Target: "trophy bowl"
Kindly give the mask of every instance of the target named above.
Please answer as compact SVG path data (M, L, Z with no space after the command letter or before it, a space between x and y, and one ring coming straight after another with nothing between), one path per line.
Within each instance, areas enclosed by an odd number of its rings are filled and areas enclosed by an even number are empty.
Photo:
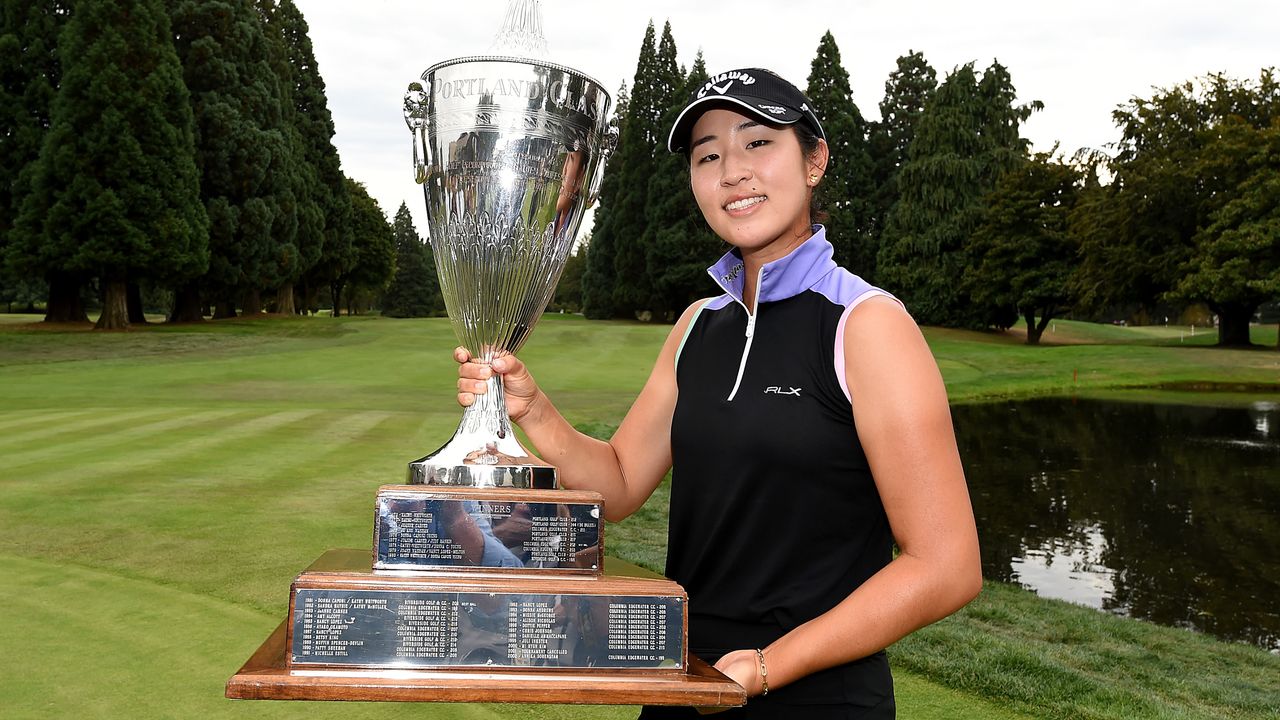
M478 362L518 352L550 300L573 245L585 211L594 202L614 140L606 121L611 97L597 81L571 68L540 60L500 56L473 56L433 64L406 92L403 112L413 137L415 180L423 185L430 238L444 301L457 338ZM501 379L495 376L464 414L453 437L439 450L408 464L409 484L534 488L557 488L557 470L526 451L514 435L506 409Z

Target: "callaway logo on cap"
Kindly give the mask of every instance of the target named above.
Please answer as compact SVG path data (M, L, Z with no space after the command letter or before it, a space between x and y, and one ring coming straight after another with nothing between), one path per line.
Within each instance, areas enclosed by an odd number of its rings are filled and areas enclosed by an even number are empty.
M820 138L825 139L825 134L806 97L793 85L770 71L757 68L748 68L721 73L711 77L694 93L674 124L668 139L668 149L672 152L682 152L686 149L693 126L704 111L716 105L727 105L745 114L774 125L791 125L802 121Z

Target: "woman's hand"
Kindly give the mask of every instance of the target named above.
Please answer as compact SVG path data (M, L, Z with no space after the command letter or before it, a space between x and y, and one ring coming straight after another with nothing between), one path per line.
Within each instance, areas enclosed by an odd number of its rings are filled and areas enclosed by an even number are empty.
M748 697L753 697L763 693L763 680L760 670L760 664L756 651L751 649L733 651L724 655L716 662L714 667L745 689Z
M475 403L476 396L487 393L486 382L497 373L502 377L508 415L513 422L519 423L527 414L540 394L538 386L521 361L513 355L498 356L489 364L474 359L465 347L456 347L454 353L454 360L460 364L458 386L458 402L465 408Z

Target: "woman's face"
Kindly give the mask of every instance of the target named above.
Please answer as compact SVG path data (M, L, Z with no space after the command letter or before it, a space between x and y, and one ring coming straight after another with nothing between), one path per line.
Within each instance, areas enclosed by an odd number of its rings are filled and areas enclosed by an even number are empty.
M690 171L693 193L705 219L720 238L745 252L766 251L766 261L779 258L810 235L810 173L821 174L821 170L804 155L794 131L788 127L775 129L732 110L717 108L704 112L693 126L690 137Z

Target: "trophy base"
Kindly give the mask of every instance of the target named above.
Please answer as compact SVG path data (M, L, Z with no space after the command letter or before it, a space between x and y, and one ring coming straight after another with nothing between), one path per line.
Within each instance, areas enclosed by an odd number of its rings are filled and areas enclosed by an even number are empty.
M531 574L567 576L599 574L603 565L603 499L598 493L567 490L536 490L408 485L389 485L380 487L376 497L373 570L435 571Z
M505 406L501 401L502 389L496 378L491 378L490 392L480 397L485 399L467 408L457 430L448 442L433 453L409 463L406 484L495 488L540 489L559 489L557 469L535 457L517 440L507 420Z
M696 656L690 656L685 673L657 674L616 671L606 675L555 671L488 672L484 671L402 670L292 670L286 666L286 624L282 622L226 684L225 695L229 699L254 700L450 702L690 706L728 709L746 704L745 690Z
M226 697L233 699L548 703L619 705L650 704L729 708L746 703L743 688L684 649L684 595L678 584L610 557L603 577L588 579L497 576L465 579L430 573L377 573L368 571L368 554L361 550L330 550L299 576L291 592L290 615L226 684ZM442 666L440 656L486 639L506 650L479 667ZM570 639L599 644L604 667L589 659L591 648L572 662L558 648ZM631 664L645 649L665 648L666 662ZM574 665L585 658L588 666Z
M457 486L466 487L536 489L559 489L557 469L551 466L534 464L448 464L439 462L437 457L430 456L408 463L407 484L414 485Z

